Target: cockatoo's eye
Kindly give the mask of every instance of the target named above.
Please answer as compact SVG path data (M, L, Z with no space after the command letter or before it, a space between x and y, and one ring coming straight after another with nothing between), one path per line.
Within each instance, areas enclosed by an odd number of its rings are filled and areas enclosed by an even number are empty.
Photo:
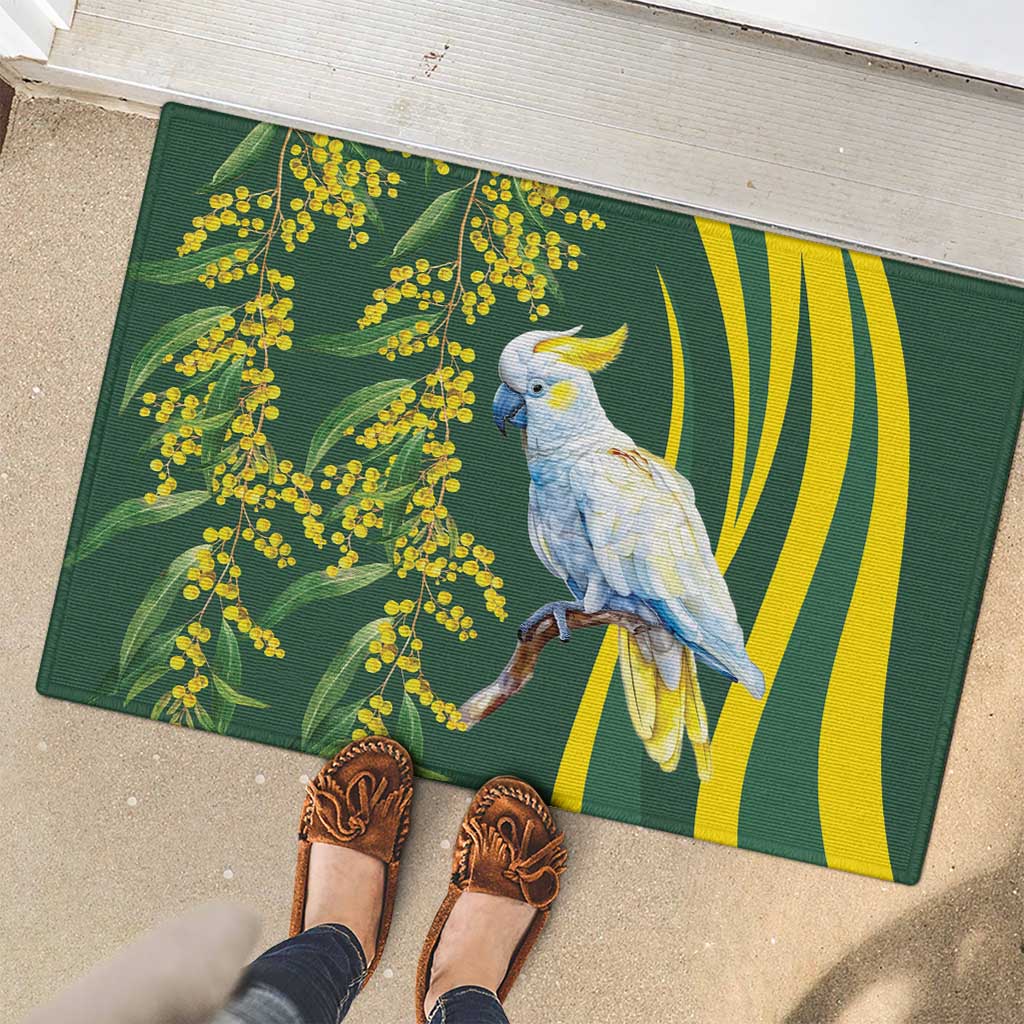
M544 384L540 381L534 381L529 386L530 392L534 395L541 395L544 390Z

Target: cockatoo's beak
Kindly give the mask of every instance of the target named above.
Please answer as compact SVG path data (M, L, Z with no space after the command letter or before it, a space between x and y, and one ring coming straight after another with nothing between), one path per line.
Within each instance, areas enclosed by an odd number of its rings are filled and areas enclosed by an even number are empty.
M526 403L523 396L502 382L496 393L493 402L493 415L494 423L502 434L506 435L506 427L509 423L521 429L525 429L527 425L527 418Z

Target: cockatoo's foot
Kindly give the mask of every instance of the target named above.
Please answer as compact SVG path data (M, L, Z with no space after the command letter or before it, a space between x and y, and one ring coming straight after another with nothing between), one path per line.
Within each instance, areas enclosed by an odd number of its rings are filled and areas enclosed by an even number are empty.
M519 627L518 636L520 640L524 639L528 633L546 618L553 617L558 629L559 639L563 642L570 641L571 633L566 620L567 611L584 611L583 601L556 601L545 604L525 620Z

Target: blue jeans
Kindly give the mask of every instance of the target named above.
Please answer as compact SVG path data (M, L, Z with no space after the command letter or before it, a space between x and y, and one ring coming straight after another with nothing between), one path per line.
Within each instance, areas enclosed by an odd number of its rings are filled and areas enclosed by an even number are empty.
M232 1000L210 1024L338 1024L345 1017L363 982L366 965L361 946L347 927L332 924L318 926L286 940L266 951L249 966ZM482 988L468 986L454 989L441 996L429 1019L429 1024L508 1024L508 1020L494 993Z

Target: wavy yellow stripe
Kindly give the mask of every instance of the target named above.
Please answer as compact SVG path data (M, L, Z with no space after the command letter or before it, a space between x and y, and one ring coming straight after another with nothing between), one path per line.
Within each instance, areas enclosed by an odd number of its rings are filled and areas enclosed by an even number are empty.
M606 632L589 677L562 755L552 794L552 803L563 809L580 812L594 745L609 687L618 659L617 627L610 627Z
M552 802L558 807L578 812L581 808L594 745L609 686L618 658L617 628L613 627L607 630L584 691L561 759L552 794ZM670 341L673 392L665 460L674 466L677 460L681 441L685 402L685 370L680 330L672 301L659 268L658 276L664 301Z
M727 548L732 547L732 536L735 530L745 464L749 423L750 372L747 324L740 273L731 228L726 224L697 217L695 221L702 240L717 292L722 313L730 361L733 391L733 440L730 479L719 543Z
M737 846L741 797L748 761L760 719L822 552L836 508L848 458L852 428L855 393L855 372L852 323L842 253L833 247L808 243L800 245L806 282L812 346L812 391L810 433L801 484L787 534L746 647L751 657L764 673L767 691L762 701L755 701L740 684L731 686L711 743L715 775L700 785L694 828L695 837Z
M721 534L716 551L716 558L723 575L727 570L749 526L764 489L776 452L788 404L799 326L801 283L801 260L799 243L781 236L765 234L771 303L771 347L769 377L765 413L752 472L740 506L735 529Z
M672 399L669 428L665 452L665 460L674 467L677 461L681 442L685 402L685 383L684 360L680 330L672 301L660 269L656 268L664 302L670 341L672 376Z
M891 635L900 575L908 497L910 426L908 391L899 329L882 261L878 257L850 253L866 311L874 365L877 402L877 464L872 508L858 575L834 661L821 724L818 785L821 830L828 865L892 879L883 808L882 775L882 724Z

